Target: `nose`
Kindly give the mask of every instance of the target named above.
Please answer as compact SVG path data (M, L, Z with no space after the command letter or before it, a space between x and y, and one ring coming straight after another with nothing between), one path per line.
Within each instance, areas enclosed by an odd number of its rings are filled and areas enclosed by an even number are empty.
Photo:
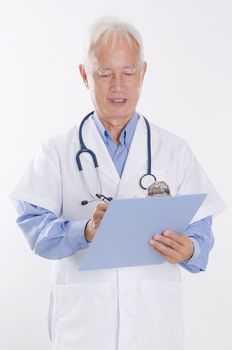
M114 92L121 92L123 89L123 78L121 74L114 74L111 81L111 90Z

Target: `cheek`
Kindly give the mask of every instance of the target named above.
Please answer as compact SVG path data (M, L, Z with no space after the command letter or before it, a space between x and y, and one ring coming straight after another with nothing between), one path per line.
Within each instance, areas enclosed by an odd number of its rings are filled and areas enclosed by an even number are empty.
M95 85L91 92L92 98L98 106L100 106L105 105L107 98L108 94L108 90L105 86L104 84L97 84L99 85Z
M141 86L138 84L135 85L135 84L131 86L130 90L130 94L133 99L137 99L138 98L140 94Z
M127 82L127 86L129 91L134 95L138 95L141 89L142 83L139 77L134 78L136 79L132 79L132 80Z
M104 97L102 96L104 95L109 91L109 87L108 84L107 84L103 82L99 82L94 84L94 91L98 98Z

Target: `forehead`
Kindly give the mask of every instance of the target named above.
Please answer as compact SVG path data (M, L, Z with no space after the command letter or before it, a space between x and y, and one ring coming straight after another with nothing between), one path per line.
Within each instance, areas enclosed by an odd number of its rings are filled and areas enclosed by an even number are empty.
M114 33L106 37L104 36L99 39L92 50L91 55L91 59L92 63L103 66L126 66L137 65L139 60L139 48L137 43L131 36L125 37L119 33Z

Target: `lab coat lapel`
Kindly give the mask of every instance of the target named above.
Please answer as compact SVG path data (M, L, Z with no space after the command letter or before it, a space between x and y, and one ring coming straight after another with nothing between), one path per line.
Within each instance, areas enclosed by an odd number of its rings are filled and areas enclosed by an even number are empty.
M112 181L117 185L119 184L120 178L112 160L99 132L92 118L89 118L84 125L82 135L83 133L83 139L85 144L87 148L93 151L96 155L99 166L99 173L101 173L108 177ZM88 153L81 154L81 159L84 163L84 161L92 162L91 158Z

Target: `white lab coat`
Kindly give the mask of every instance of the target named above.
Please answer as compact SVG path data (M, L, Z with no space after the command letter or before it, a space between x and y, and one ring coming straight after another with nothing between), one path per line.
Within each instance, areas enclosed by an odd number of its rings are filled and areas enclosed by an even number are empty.
M183 333L181 309L181 282L179 266L166 262L160 265L78 272L78 268L88 249L82 249L69 257L53 262L52 315L52 338L53 350L171 350L183 350ZM86 220L90 218L96 202L81 207L80 201L90 199L84 188L75 160L76 153L79 149L78 127L74 127L68 132L50 140L42 146L11 196L20 212L19 199L45 208L69 220ZM159 180L163 180L169 184L172 195L200 193L208 193L207 198L195 216L193 222L217 213L224 208L224 204L193 155L185 141L166 131L151 124L152 140L152 171ZM147 139L146 128L143 117L139 119L121 179L118 174L92 118L84 124L83 138L87 146L95 152L99 163L100 175L104 195L115 198L144 197L147 193L139 187L139 179L147 170ZM95 171L89 156L84 153L82 160L85 175L91 193L98 193Z

